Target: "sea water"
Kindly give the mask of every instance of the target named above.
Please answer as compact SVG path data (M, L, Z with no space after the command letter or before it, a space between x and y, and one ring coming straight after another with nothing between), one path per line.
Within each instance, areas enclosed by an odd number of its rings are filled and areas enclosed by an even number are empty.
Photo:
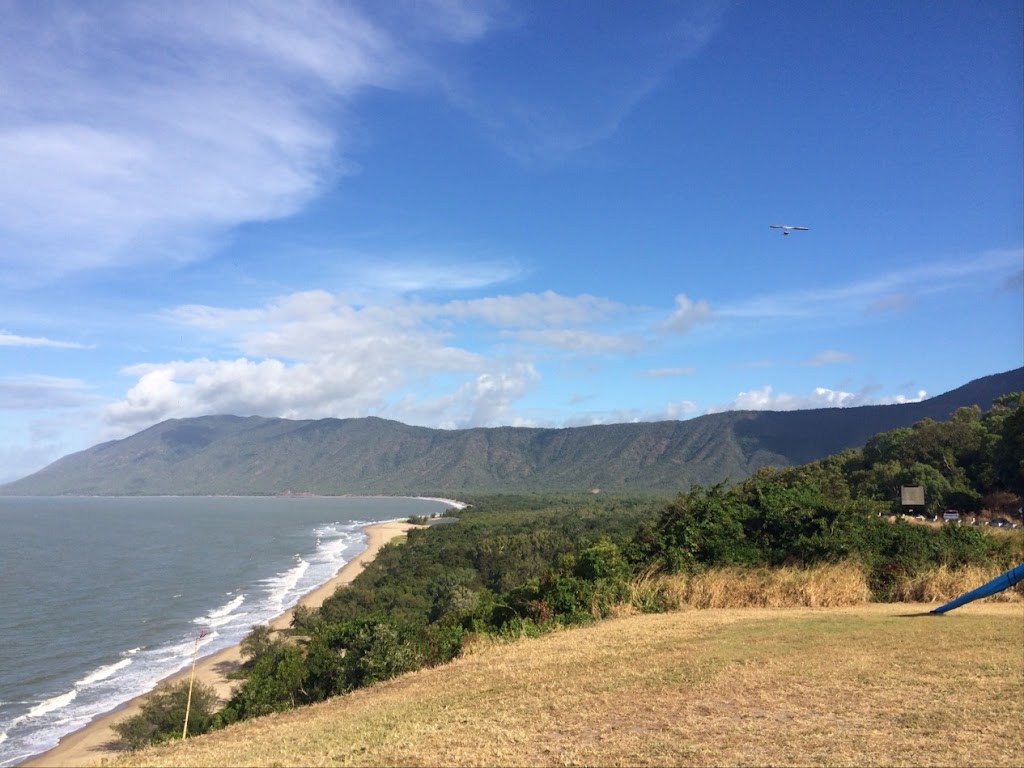
M11 766L55 746L60 737L80 728L96 717L151 689L162 679L190 665L197 645L200 658L241 641L254 625L268 622L332 576L365 546L364 524L444 512L448 505L444 501L387 497L0 497L0 766Z

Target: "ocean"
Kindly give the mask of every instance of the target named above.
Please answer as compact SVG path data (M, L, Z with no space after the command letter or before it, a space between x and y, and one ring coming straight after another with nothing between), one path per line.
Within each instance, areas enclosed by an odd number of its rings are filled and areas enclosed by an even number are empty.
M201 629L206 631L198 645L200 658L239 642L254 625L268 622L328 579L365 547L364 524L441 513L449 506L445 501L389 497L0 497L0 767L16 764L56 746L59 738L86 725L90 720L152 689L159 681L189 665Z

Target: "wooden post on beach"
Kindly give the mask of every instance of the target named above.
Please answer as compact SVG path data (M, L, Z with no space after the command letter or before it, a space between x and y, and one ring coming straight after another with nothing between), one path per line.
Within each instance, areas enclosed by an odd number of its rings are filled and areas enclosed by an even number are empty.
M187 731L194 677L198 648L198 642L205 634L205 629L201 629L196 638L195 643L190 676L186 708L182 736L183 741L187 736Z

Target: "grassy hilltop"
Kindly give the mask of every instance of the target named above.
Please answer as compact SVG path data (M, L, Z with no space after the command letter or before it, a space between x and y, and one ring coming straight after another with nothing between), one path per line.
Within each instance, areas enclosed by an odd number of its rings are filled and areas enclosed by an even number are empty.
M424 525L382 548L354 580L314 609L296 610L289 630L255 627L241 645L240 681L228 700L193 711L194 741L120 758L126 765L278 765L815 764L1012 765L1024 751L1024 583L940 618L926 611L990 580L1024 558L1024 530L999 515L1016 515L1024 493L1024 392L997 399L988 413L963 407L946 422L928 421L873 436L865 446L798 467L761 471L734 486L695 487L673 499L586 494L480 497L451 524ZM179 688L115 727L127 747L180 739L185 691ZM929 516L954 504L989 525L949 524L899 517L901 485L924 486Z
M552 765L1019 765L1024 749L1024 606L1018 602L973 604L942 617L916 615L922 605L893 604L824 609L720 609L625 617L529 640L479 648L445 666L422 670L306 708L245 722L205 736L119 757L115 766L332 765L385 766L406 765L531 766Z

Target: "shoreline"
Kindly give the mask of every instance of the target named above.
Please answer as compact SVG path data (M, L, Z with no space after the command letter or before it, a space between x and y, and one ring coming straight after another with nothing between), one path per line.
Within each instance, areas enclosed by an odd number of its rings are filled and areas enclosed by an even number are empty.
M97 765L105 758L110 758L120 752L113 745L117 737L111 729L113 725L138 713L147 693L136 697L108 712L98 715L83 727L62 737L57 745L18 764L27 768L66 767ZM351 583L383 546L416 526L407 522L398 520L371 524L362 528L367 537L366 546L340 569L333 577L302 597L297 604L269 622L271 629L277 631L289 628L295 607L301 605L316 609L341 586ZM195 679L213 687L219 697L224 701L230 698L232 690L241 681L228 679L227 675L242 664L239 643L197 660L195 667ZM176 682L189 677L191 669L190 665L160 682Z

